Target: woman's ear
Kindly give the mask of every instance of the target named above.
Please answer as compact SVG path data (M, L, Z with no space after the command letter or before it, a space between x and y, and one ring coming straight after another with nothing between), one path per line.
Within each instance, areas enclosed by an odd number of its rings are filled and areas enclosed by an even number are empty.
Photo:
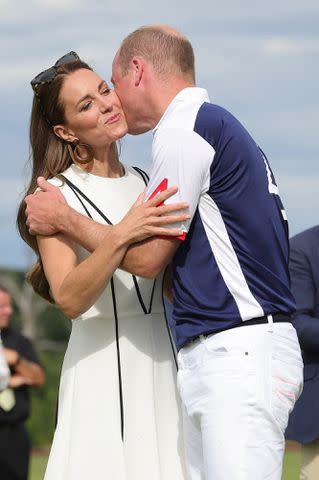
M72 142L77 139L76 138L72 131L63 125L55 125L53 128L55 135L65 141L73 143Z

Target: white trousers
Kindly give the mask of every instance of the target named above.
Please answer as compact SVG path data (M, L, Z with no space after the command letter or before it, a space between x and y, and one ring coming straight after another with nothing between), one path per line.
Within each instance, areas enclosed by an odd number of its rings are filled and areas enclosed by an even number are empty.
M184 429L188 476L189 480L281 480L284 449L284 436L289 414L301 392L303 383L303 364L299 345L295 329L290 323L272 323L271 315L269 324L243 326L198 339L181 349L178 355L178 386L184 410Z

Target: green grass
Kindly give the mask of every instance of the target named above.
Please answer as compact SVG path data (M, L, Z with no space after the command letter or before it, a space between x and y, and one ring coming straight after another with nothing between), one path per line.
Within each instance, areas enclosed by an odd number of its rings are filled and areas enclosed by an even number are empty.
M286 453L284 459L284 463L282 480L299 480L300 462L300 452L298 451L286 451Z
M284 460L284 466L282 480L299 480L300 456L299 452L293 451L287 451ZM47 461L47 456L33 455L31 461L31 467L30 476L29 480L43 480L43 478Z
M37 455L32 455L31 459L30 470L29 480L43 480L44 475L47 462L47 456Z

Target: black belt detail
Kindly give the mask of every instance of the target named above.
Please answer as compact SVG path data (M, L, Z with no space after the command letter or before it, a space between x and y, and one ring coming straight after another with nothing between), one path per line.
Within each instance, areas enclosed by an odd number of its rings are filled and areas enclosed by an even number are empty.
M234 326L233 328L246 326L251 325L267 324L268 322L268 315L263 315L265 316L258 317L244 321L243 321L239 324ZM273 323L276 323L287 322L291 323L291 315L287 314L277 313L273 314L268 314L271 315L273 319Z
M269 323L268 320L267 315L262 316L254 318L249 320L243 321L241 323L233 325L229 327L224 328L220 330L213 331L209 331L192 338L187 342L183 346L190 344L198 340L201 335L205 338L211 335L217 334L226 331L231 330L235 328L248 326L253 325L265 324ZM274 313L276 314L270 314L273 318L273 323L292 323L290 314Z
M253 325L265 324L269 323L268 320L267 315L263 315L265 316L258 317L251 319L243 321L241 323L230 326L220 330L214 331L209 331L202 334L205 338L210 335L219 333L230 330L235 328L248 326ZM276 314L270 314L273 318L273 323L291 323L291 314L274 313ZM200 337L198 336L190 340L190 342L194 341Z

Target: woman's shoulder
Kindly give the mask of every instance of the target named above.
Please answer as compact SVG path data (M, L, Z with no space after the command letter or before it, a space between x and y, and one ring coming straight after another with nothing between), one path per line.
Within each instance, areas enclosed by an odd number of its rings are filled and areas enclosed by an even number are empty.
M54 186L62 188L64 184L64 181L62 177L56 176L58 177L49 178L47 179L48 183L52 184Z
M136 166L125 166L125 170L126 168L128 172L135 177L142 180L145 184L147 184L149 180L149 176L148 172L145 168L141 169L143 168Z
M65 179L76 181L76 180L78 176L72 165L65 170L54 177L47 179L47 181L53 185L58 187L62 189L65 188L66 184Z

